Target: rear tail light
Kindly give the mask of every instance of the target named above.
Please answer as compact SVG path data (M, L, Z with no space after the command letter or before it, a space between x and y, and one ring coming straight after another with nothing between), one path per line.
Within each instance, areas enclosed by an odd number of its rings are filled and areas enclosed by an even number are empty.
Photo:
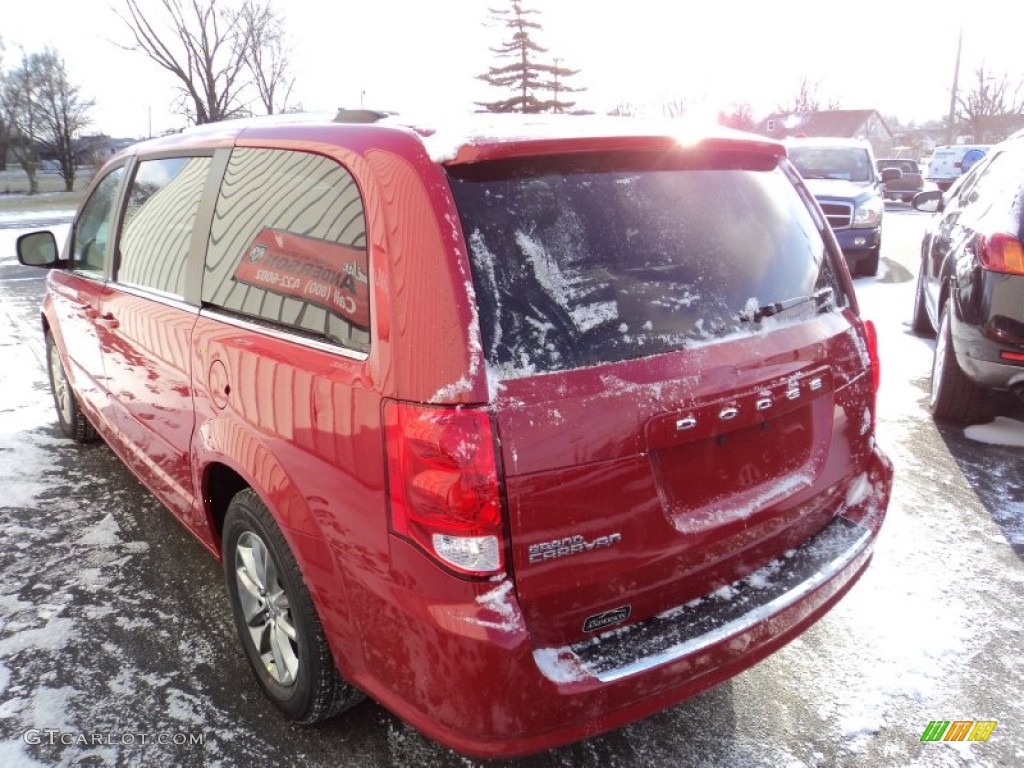
M488 414L476 409L435 407L389 401L384 404L384 415L388 478L388 493L392 532L411 541L433 558L458 572L477 576L494 574L503 570L504 539L493 432Z
M990 236L979 235L977 243L978 258L983 268L990 271L1012 274L1024 274L1024 248L1017 238L1008 234L998 233Z
M873 401L871 405L872 421L871 425L873 433L876 425L877 397L880 385L880 365L877 332L875 325L870 319L863 322L868 353L871 369Z

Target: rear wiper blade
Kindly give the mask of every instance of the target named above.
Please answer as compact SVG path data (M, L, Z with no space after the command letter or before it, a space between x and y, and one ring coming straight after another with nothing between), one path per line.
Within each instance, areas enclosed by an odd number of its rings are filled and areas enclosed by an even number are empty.
M832 297L834 289L827 287L813 293L763 305L754 309L744 309L739 314L740 321L758 322L763 319L811 302L816 303L819 308L824 306L824 302Z

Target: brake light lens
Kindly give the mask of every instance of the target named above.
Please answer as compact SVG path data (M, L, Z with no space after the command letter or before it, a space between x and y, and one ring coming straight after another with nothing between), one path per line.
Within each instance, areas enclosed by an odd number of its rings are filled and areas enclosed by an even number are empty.
M977 252L982 268L991 271L1010 274L1024 274L1024 248L1019 240L1013 236L1002 232L988 236L978 234L977 243Z
M494 434L488 414L478 409L438 407L388 401L384 405L384 416L388 479L388 497L392 531L414 543L430 556L460 573L477 576L489 575L503 571L504 537L494 444Z

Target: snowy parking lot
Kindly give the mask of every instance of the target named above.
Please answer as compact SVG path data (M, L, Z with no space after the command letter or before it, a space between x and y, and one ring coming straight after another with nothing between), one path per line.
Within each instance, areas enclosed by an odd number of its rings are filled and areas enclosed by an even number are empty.
M741 675L661 714L582 743L509 763L521 766L935 766L1024 764L1024 479L1024 412L1017 406L994 423L966 429L935 425L925 409L933 342L913 335L909 327L918 245L927 216L895 205L886 217L882 268L878 277L855 281L862 312L878 327L882 366L878 438L897 468L892 503L869 571L831 613L790 645ZM67 216L47 213L0 220L0 766L147 765L469 766L482 764L439 747L371 701L317 728L287 725L259 694L234 633L219 565L140 485L102 443L79 446L60 437L46 378L38 313L43 273L16 265L13 240L28 227L52 226L62 237ZM922 732L932 720L997 721L987 742L921 742Z

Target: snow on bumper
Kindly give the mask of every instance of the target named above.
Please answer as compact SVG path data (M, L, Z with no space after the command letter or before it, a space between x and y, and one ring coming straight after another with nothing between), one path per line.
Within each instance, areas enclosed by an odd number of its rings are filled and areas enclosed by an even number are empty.
M709 595L646 620L561 649L536 649L533 654L539 670L552 682L563 683L594 681L609 683L637 676L654 669L725 646L728 653L742 653L756 642L764 627L775 626L785 632L785 627L802 621L850 586L866 567L888 503L893 469L886 458L877 452L872 455L872 467L851 480L842 510L821 532L801 546L734 583Z

